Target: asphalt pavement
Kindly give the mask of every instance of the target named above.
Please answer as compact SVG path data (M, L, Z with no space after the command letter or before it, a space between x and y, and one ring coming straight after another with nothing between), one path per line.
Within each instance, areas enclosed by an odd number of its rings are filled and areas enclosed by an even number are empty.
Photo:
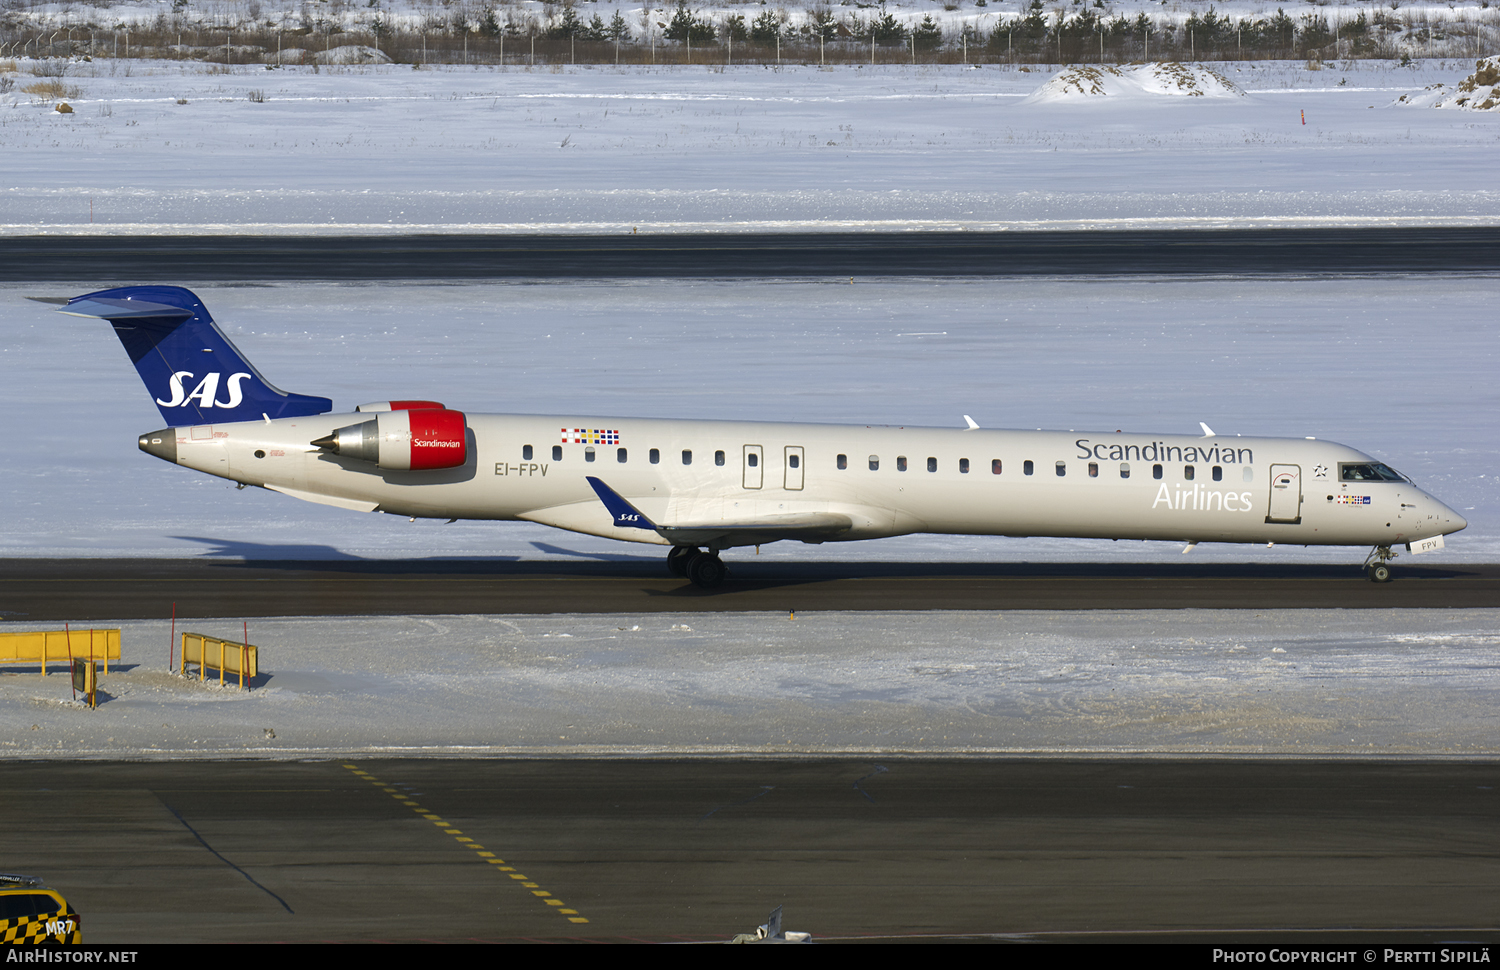
M639 235L239 235L61 235L0 237L0 281L190 282L256 280L376 280L546 278L759 278L1159 274L1163 275L1466 272L1500 272L1500 227L879 233L710 233Z

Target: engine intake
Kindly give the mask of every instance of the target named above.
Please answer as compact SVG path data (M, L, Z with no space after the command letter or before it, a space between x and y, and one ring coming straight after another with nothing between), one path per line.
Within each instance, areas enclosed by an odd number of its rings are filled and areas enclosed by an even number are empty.
M341 428L324 437L311 442L312 446L343 457L370 462L383 469L417 471L459 467L467 462L467 426L463 412L443 409L419 409L381 412L371 420Z

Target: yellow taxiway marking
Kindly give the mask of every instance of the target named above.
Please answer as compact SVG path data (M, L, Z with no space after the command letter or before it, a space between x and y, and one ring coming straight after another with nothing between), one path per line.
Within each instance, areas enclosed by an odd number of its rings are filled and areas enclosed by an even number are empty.
M563 903L526 876L515 872L514 868L505 864L505 860L497 857L455 828L440 815L430 813L415 802L408 800L404 794L355 765L345 763L344 767L357 777L370 783L400 803L411 808L416 815L431 822L450 836L462 847L477 851L475 856L488 864L497 866L499 871L509 874L512 879L522 882L523 887L531 890L534 896L573 923L578 924L589 923L588 919L578 914L577 909L565 908Z

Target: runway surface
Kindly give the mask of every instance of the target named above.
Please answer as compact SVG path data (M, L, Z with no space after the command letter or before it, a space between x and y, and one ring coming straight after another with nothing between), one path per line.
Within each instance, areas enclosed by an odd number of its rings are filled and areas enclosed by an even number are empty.
M599 235L192 236L0 236L0 280L21 282L55 280L171 281L485 279L494 278L923 276L1036 275L1489 272L1500 270L1500 227L1468 228L1290 229L953 233L871 233Z
M73 621L164 618L175 608L179 617L223 617L475 614L715 612L720 611L1112 609L1462 608L1500 607L1500 565L1398 564L1394 583L1371 584L1356 565L1164 565L1160 564L766 563L732 560L730 578L717 590L702 590L668 574L661 563L632 561L571 564L470 560L246 562L235 560L94 559L80 560L0 560L0 620Z
M11 763L0 765L0 849L10 870L42 876L81 912L85 942L446 941L727 941L784 905L784 926L823 941L995 936L1004 939L1254 942L1496 940L1500 895L1500 764L1199 761L843 761L359 761L283 763Z

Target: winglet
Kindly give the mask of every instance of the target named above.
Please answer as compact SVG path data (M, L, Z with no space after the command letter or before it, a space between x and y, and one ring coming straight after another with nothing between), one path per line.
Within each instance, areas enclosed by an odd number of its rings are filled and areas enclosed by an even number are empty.
M963 417L967 425L967 430L975 430L979 429L979 425L969 415L965 414Z
M597 477L587 476L587 480L612 516L616 527L637 528L656 531L656 526L642 513Z
M1204 433L1204 437L1207 438L1216 437L1215 432L1204 422L1200 422L1200 426Z

